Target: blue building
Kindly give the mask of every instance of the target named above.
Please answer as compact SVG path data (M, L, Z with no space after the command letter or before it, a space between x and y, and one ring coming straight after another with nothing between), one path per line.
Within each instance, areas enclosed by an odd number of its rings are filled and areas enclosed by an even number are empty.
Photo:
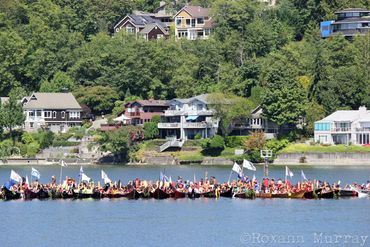
M333 35L342 35L346 37L350 38L356 35L363 35L370 30L370 10L358 8L353 8L349 9L345 9L335 12L336 16L336 20L324 21L320 23L320 27L321 37L325 38L329 37Z

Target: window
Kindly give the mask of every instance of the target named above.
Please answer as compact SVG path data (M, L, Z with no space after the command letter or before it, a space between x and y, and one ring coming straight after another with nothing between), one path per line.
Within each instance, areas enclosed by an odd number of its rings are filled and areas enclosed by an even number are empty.
M63 118L64 120L65 116L65 112L63 112L65 111L61 112L61 118Z
M36 116L39 117L41 117L42 113L40 110L37 110L36 112Z
M186 26L190 26L191 22L191 19L186 19Z
M158 34L157 37L157 39L161 39L165 36L162 34Z
M205 29L204 31L204 35L207 36L211 35L210 34L210 29Z
M134 33L134 28L131 26L126 26L126 32L129 33Z
M194 27L195 27L196 23L196 19L191 19L191 26Z
M176 17L176 24L177 26L181 26L183 17Z
M182 31L178 32L178 37L180 38L187 37L188 36L188 32L186 31Z
M28 114L29 117L34 117L34 112L33 111L29 111Z
M202 18L197 18L197 23L198 25L203 24L204 24L204 19Z
M69 118L71 119L75 119L80 118L80 112L75 111L71 111L70 113L69 111Z
M45 111L44 114L44 118L51 118L52 116L52 112L50 111Z
M32 122L30 122L30 128L34 128L34 123Z
M53 118L56 118L56 111L54 111L53 114Z

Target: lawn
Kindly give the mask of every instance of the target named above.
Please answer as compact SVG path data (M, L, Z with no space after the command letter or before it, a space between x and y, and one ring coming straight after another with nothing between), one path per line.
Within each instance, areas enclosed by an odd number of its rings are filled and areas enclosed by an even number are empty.
M282 150L282 153L292 153L313 152L326 152L330 153L339 152L370 152L370 147L357 146L353 145L348 146L344 145L334 145L330 146L316 145L296 144L289 144L287 147Z

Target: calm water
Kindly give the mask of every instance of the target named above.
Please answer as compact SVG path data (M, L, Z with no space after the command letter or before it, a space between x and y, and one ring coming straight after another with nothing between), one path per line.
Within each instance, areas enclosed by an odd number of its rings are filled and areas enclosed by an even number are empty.
M370 199L308 200L264 199L248 200L222 198L216 199L143 200L105 199L99 201L89 200L78 200L14 201L0 202L1 215L0 234L0 246L286 246L288 242L292 246L370 246L370 223ZM207 173L221 181L228 180L230 167L213 167L185 166L177 167L161 166L139 167L93 166L84 168L85 173L96 181L100 178L100 171L102 167L112 180L120 179L124 182L137 177L152 180L158 179L159 172L163 171L174 178L179 175L192 181L194 174L198 180ZM344 183L356 181L361 183L370 180L370 167L329 167L305 167L304 171L307 177L320 179L332 182L340 180ZM10 169L17 171L21 176L30 175L30 166L0 166L0 182L9 179ZM41 182L48 182L52 174L59 177L60 167L49 167L33 166L41 172ZM285 167L270 167L270 177L284 178ZM63 176L77 177L80 167L68 167L63 169ZM300 168L291 166L291 170L295 173L293 180L300 180ZM262 178L262 168L257 167L256 178Z

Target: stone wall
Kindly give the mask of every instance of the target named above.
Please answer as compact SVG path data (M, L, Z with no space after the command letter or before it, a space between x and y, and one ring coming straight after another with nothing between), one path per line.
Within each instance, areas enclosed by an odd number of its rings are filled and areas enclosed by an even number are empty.
M329 153L311 152L309 153L287 153L281 154L274 160L274 164L281 165L295 164L318 165L370 165L370 152L362 152L340 153Z

